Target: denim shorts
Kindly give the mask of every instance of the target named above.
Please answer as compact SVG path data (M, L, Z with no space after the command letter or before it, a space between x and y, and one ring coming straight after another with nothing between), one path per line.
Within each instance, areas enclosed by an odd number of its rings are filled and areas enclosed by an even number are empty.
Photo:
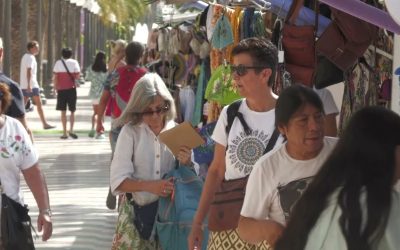
M39 96L40 94L39 88L32 88L32 92L28 92L27 89L22 89L23 95L24 97L28 97Z

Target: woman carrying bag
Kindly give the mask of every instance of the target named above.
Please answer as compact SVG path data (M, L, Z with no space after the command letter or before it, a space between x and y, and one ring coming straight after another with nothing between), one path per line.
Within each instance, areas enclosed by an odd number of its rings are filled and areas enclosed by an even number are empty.
M42 237L42 241L46 241L52 236L52 227L51 214L48 191L44 177L39 167L38 156L30 138L22 124L14 118L4 115L10 105L11 101L11 95L8 87L5 83L0 83L0 148L2 149L0 153L0 176L2 196L1 221L1 234L0 249L12 250L29 249L34 249L32 235L30 231L31 227L27 209L24 207L23 198L20 194L20 174L22 174L36 201L39 211L37 222L38 231L43 232ZM8 215L15 212L19 215L17 221ZM19 227L17 226L23 222L27 224L23 226ZM16 209L11 212L10 209Z
M172 179L162 180L163 176L175 167L175 157L165 144L161 143L158 137L161 132L172 128L176 125L174 121L176 114L174 101L162 79L156 73L148 73L139 80L133 89L128 105L119 118L115 122L112 126L123 126L117 142L115 151L111 166L110 186L114 195L126 194L119 208L119 216L112 249L159 249L159 245L154 236L154 225L159 197L166 197L173 194L174 186ZM182 165L191 166L191 150L183 146L178 154L177 159Z

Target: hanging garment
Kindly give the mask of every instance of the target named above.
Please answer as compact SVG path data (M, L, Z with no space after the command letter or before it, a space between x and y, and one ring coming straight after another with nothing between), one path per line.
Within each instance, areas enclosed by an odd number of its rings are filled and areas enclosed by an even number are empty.
M364 55L366 58L366 62L370 64L368 65L365 63L358 63L352 71L348 71L345 75L344 90L342 105L340 114L339 131L339 135L345 128L348 122L353 113L364 107L377 105L378 101L379 76L379 72L375 71L369 66L374 59L372 53L368 50Z
M193 116L194 109L195 103L195 95L193 90L191 86L185 86L180 90L179 95L181 108L181 112L183 121L191 121Z

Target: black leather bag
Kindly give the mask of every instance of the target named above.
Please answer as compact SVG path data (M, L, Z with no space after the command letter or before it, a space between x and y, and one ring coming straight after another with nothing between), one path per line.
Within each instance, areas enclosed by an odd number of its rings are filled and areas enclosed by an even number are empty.
M27 205L23 206L19 203L10 198L6 194L2 194L1 219L1 233L2 243L5 250L35 250L31 229L31 219L28 214L28 210Z
M135 226L138 231L141 238L147 240L149 240L152 234L158 209L158 200L149 204L142 206L139 205L135 203L132 198L131 203L133 205L134 211L134 218L133 222Z
M318 60L315 77L315 82L314 84L316 89L319 89L327 87L344 81L344 72L333 63L324 56L318 56L317 60Z

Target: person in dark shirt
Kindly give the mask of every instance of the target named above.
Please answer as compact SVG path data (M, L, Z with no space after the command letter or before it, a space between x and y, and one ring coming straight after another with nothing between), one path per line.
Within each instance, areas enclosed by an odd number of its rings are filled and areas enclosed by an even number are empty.
M7 115L12 117L15 118L20 121L27 131L33 142L33 137L31 132L27 124L27 123L25 115L25 109L24 100L22 92L17 83L8 77L0 70L0 82L7 84L10 89L10 91L12 95L12 101L10 106L6 114ZM3 42L1 36L0 38L0 65L2 64L3 54Z

